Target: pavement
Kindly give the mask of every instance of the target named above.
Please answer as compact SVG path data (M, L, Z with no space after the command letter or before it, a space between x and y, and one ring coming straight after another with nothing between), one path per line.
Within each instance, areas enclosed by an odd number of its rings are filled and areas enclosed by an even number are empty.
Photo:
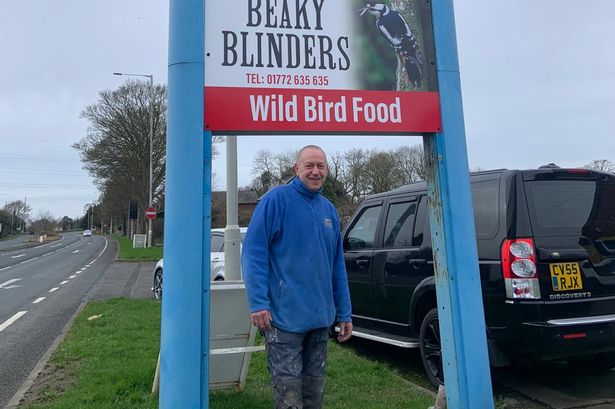
M133 262L115 261L110 265L101 278L93 287L86 296L86 302L98 300L103 300L120 297L141 299L154 298L151 290L153 278L153 272L156 262Z

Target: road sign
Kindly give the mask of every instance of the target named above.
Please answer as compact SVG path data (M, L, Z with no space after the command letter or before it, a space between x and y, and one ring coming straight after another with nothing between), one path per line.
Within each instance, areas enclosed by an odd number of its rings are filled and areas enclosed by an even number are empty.
M438 236L434 246L434 260L439 260L436 278L447 400L449 408L494 408L479 282L470 189L452 0L433 1L395 0L379 3L365 3L361 0L317 1L242 1L170 0L168 135L165 216L165 257L169 273L162 318L160 408L191 407L209 408L210 303L209 268L209 231L211 224L211 134L304 133L425 134L432 238ZM431 119L424 123L423 116L407 117L418 109L426 109ZM439 58L428 58L434 49ZM203 138L198 138L198 128L203 129ZM413 30L418 25L426 30Z
M205 2L205 28L205 130L224 135L239 133L289 134L310 132L372 134L416 134L441 131L440 110L429 1L403 0L404 7L396 9L383 3L367 3L361 0L313 1L260 1L231 0Z
M147 207L145 211L145 215L148 219L152 220L156 218L156 209L153 207Z

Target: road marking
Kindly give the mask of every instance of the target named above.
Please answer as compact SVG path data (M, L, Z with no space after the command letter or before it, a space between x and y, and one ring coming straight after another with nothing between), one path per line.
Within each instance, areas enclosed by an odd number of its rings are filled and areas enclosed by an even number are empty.
M102 255L105 251L108 245L108 242L106 238L105 239L105 245L103 249L95 259L90 262L90 264L92 264L102 256Z
M26 256L25 252L24 254L16 255L18 256L14 256L10 257L13 259L18 258L25 256Z
M24 264L35 260L39 258L40 257L35 257L21 262L18 264Z
M74 254L79 252L81 250L78 249L72 252Z
M54 289L53 287L50 291L49 289L49 293L52 293L59 289L59 287L55 287Z
M35 304L39 303L47 298L45 297L41 297L37 298L34 302L33 300L33 304Z
M85 270L88 268L86 267L83 268L82 269L81 267L80 272Z
M64 280L66 281L62 281L60 284L60 285L64 285L64 284L68 283L68 280Z
M10 268L11 267L13 266L6 266L8 267L1 268L0 271L3 271Z
M45 253L43 256L43 257L54 253L55 252L48 252L50 253Z
M77 275L81 273L81 271L77 271L75 274Z
M0 285L0 289L9 289L21 287L22 286L16 285L10 285L21 280L21 278L17 278L15 279L11 279L1 284Z
M10 318L0 325L0 332L4 331L7 328L13 323L27 313L27 311L19 311Z
M69 275L69 279L75 278L77 276L75 275L71 275L70 277Z
M54 248L59 246L63 244L61 243L60 244L56 244L49 247L51 248Z

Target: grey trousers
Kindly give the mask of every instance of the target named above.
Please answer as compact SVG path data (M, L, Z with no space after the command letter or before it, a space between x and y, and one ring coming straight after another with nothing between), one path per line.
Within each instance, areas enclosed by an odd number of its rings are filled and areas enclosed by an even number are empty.
M304 333L290 333L273 327L270 331L263 332L266 347L268 368L272 378L275 403L275 409L321 409L323 404L325 372L327 352L328 328L314 330Z

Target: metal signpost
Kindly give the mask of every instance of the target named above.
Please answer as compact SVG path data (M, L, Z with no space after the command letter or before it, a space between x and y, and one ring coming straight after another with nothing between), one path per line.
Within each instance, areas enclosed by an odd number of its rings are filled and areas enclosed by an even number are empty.
M442 115L443 132L425 136L424 141L430 214L439 318L447 401L447 407L453 409L490 409L494 407L486 338L486 331L480 281L468 165L455 31L453 0L437 0L432 3L438 77Z
M167 154L164 253L165 259L165 285L162 307L161 352L160 363L161 371L159 407L163 409L176 409L208 408L209 314L209 276L211 188L211 134L203 132L204 32L204 0L170 0Z
M457 57L452 0L390 0L377 3L354 0L305 0L297 1L229 0L225 2L206 0L170 0L169 95L165 229L165 295L163 303L160 408L208 408L209 382L209 243L211 183L211 138L214 134L372 134L423 135L427 164L430 210L445 377L449 409L491 409L493 405L473 220Z

